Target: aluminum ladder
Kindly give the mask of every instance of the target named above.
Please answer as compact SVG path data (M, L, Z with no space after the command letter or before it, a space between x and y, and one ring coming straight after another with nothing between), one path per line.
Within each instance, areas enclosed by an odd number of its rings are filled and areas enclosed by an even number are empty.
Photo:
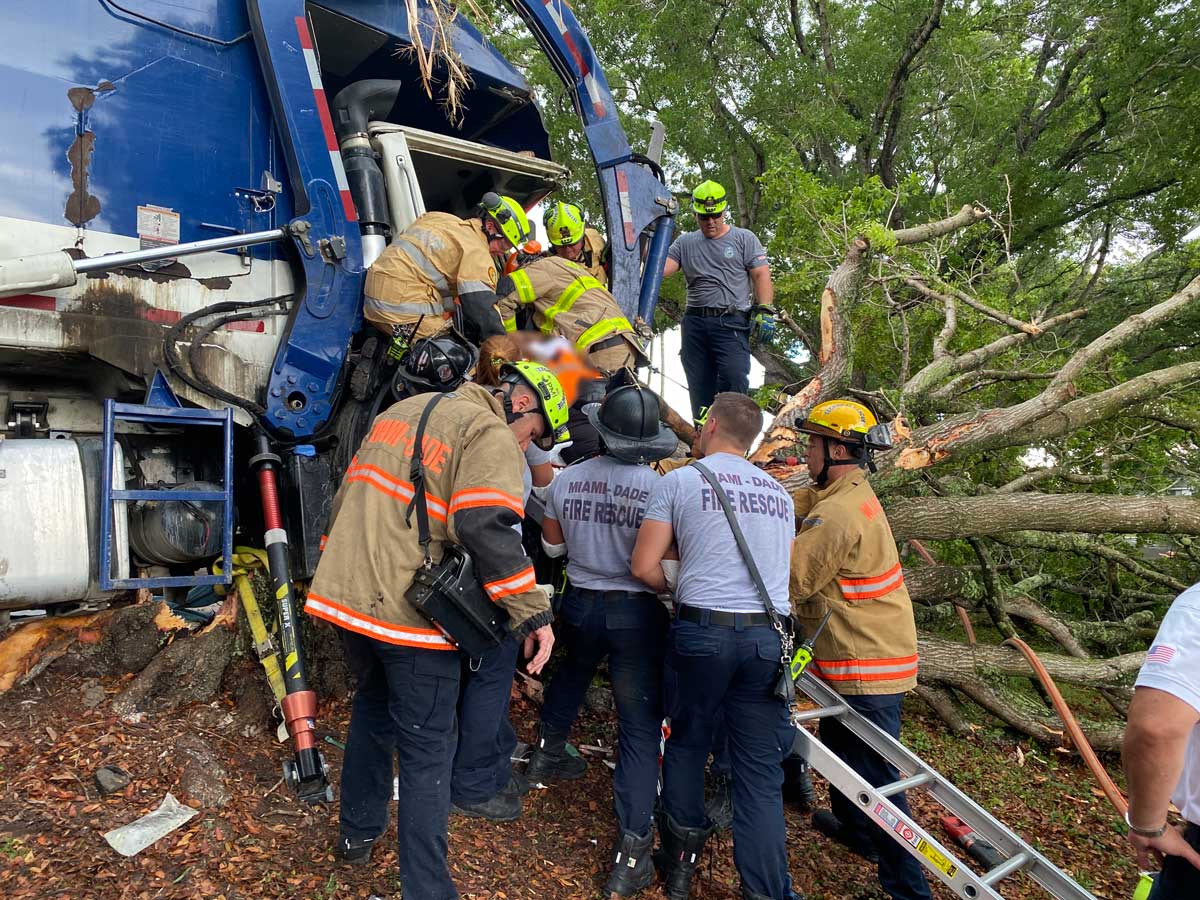
M791 713L798 732L795 747L824 778L960 898L1004 900L998 889L1000 882L1022 870L1052 896L1061 900L1095 900L1094 896L904 746L847 705L837 693L806 671L796 684L819 708ZM923 827L895 807L890 798L908 789L922 788L997 850L1005 860L982 874L975 874ZM900 779L889 784L874 788L800 724L834 717L900 772Z

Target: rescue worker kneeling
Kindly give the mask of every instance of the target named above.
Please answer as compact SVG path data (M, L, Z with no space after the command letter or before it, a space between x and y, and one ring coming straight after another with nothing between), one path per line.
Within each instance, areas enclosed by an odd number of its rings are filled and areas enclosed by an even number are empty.
M441 334L453 323L475 344L505 330L495 310L497 273L506 253L528 241L531 231L525 211L515 200L489 192L482 199L478 218L463 219L446 212L427 212L398 234L368 270L364 292L364 318L393 338L407 327L417 324L415 339Z
M364 862L386 825L394 758L399 753L398 837L401 880L409 900L445 900L458 897L447 866L447 828L461 658L455 646L406 599L416 573L427 561L419 541L417 515L409 524L408 513L415 489L410 477L414 437L432 399L441 401L430 411L421 443L430 534L429 555L435 565L452 544L461 545L471 557L486 594L509 613L512 631L524 641L530 671L540 671L554 646L549 599L538 586L515 526L522 516L522 449L535 440L548 448L562 433L567 410L549 407L539 384L554 380L545 370L513 374L492 390L468 383L441 397L424 395L403 399L377 418L350 466L335 499L326 545L307 597L306 612L341 627L347 660L357 681L342 771L339 852L343 860Z
M531 327L548 336L559 335L570 341L590 365L604 374L612 374L624 368L635 368L648 362L635 331L612 294L582 266L557 256L535 258L502 279L497 289L499 300L498 308L506 332L518 331L523 317L529 317Z
M863 404L845 399L818 403L797 430L809 435L806 462L813 485L795 495L796 514L802 520L791 554L790 593L792 608L804 634L812 634L827 610L833 613L816 641L809 671L829 684L852 709L898 740L903 696L917 685L918 659L915 622L895 543L886 516L862 468L873 467L872 452L891 447L890 433ZM813 828L868 859L877 859L880 885L893 900L927 900L931 895L920 864L839 791L830 790L831 810L817 810L812 819ZM899 780L899 772L835 718L823 718L818 728L821 741L869 783L879 786ZM910 813L903 791L888 797L900 811Z
M537 741L525 775L531 783L576 779L585 773L587 762L565 752L565 741L598 665L607 655L618 719L619 749L613 781L614 802L619 831L607 892L629 897L655 880L650 853L653 838L652 815L657 793L659 739L662 719L661 682L667 612L654 593L629 572L631 554L648 500L660 477L646 465L671 453L677 444L675 436L661 424L657 397L639 385L616 387L599 403L585 408L601 439L601 454L568 467L550 486L542 527L543 548L552 558L566 554L569 585L561 610L561 633L568 655L547 686Z

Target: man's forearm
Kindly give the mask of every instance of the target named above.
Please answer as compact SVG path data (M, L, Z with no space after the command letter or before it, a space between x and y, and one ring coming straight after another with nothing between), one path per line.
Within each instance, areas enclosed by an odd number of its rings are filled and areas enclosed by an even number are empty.
M1148 829L1157 828L1165 823L1171 794L1178 782L1182 771L1187 741L1187 735L1162 735L1132 719L1127 726L1123 749L1123 763L1129 790L1129 821L1139 828Z
M773 283L768 270L765 275L752 275L753 286L755 297L755 304L765 306L773 306L774 292ZM759 271L766 268L761 266L760 270L751 270L752 272Z

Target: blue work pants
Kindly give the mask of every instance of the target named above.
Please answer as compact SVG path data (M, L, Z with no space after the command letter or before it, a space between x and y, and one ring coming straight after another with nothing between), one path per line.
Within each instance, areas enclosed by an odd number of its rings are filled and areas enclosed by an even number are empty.
M607 656L617 713L619 750L613 782L615 812L621 830L640 835L648 834L657 793L662 718L662 669L667 612L654 594L619 591L596 591L570 586L561 608L561 638L568 653L546 688L541 718L544 727L565 735L574 722L599 663Z
M831 810L848 833L856 833L864 843L874 847L879 857L878 874L880 885L895 900L928 900L931 894L921 865L894 840L886 834L839 791L830 788ZM877 787L899 780L899 772L863 742L836 718L822 718L819 725L819 739L833 752L873 786ZM883 695L841 695L842 702L896 739L900 737L903 693ZM905 795L901 792L890 797L891 802L906 815L910 814Z
M462 660L462 677L458 709L459 736L451 780L451 801L458 806L474 805L488 801L508 785L512 769L511 759L517 740L509 715L511 692L521 640L512 634L477 661Z
M438 651L394 645L348 631L342 633L347 662L357 682L341 776L340 836L356 841L378 838L386 827L388 804L392 796L393 764L399 754L399 797L397 815L400 876L406 900L454 900L459 896L447 867L447 832L450 802L450 775L457 734L455 710L460 674L460 654L452 651Z
M781 791L783 776L782 761L794 738L786 705L772 695L780 673L780 636L768 625L717 626L707 622L707 613L700 624L676 619L670 627L664 676L667 712L671 720L671 735L666 744L663 766L663 807L679 825L690 828L707 827L704 804L704 769L713 741L713 733L723 719L727 731L732 777L734 859L745 890L776 900L793 897L787 866L786 832Z
M748 393L751 353L748 333L750 329L747 313L732 312L723 316L709 317L685 314L682 320L682 337L681 358L686 377L694 421L698 420L706 408L710 406L717 393L724 392Z
M1163 862L1161 870L1155 878L1148 900L1193 900L1200 895L1200 871L1185 858L1178 856L1167 856ZM1185 838L1192 848L1200 852L1200 825L1188 823L1185 832Z

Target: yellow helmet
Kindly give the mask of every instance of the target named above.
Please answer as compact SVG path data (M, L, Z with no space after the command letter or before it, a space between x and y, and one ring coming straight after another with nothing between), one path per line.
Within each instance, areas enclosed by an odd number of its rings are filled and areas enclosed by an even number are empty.
M558 443L562 443L571 439L568 426L569 406L562 386L557 377L545 366L529 360L516 360L502 365L499 369L501 384L508 382L523 384L532 389L537 396L539 411L546 423L546 431L536 443L541 449L548 450ZM512 412L508 405L506 400L506 412Z
M700 215L717 215L723 213L728 206L725 188L717 182L711 180L707 180L695 188L692 195L692 207L694 212Z
M554 246L568 246L579 242L584 236L585 227L584 218L581 208L577 205L560 201L547 209L543 219L549 241Z
M482 196L480 203L483 211L500 229L512 246L519 247L532 237L531 227L526 213L522 206L512 198L489 191Z
M812 409L804 422L798 426L798 430L805 433L831 438L849 444L864 444L870 431L878 426L878 420L868 407L855 401L846 399L839 399L819 403Z

